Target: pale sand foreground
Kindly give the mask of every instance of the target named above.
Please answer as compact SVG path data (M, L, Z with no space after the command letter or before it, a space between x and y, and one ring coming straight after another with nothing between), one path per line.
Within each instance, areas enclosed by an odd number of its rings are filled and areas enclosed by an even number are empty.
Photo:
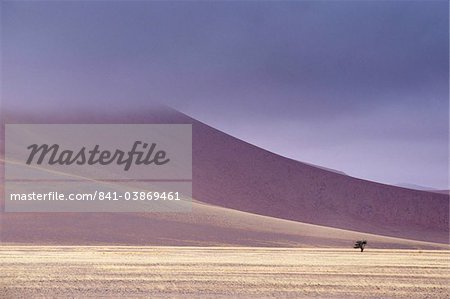
M378 250L368 248L364 253L351 249L236 248L178 247L133 247L107 246L85 247L29 246L0 246L0 298L60 297L143 297L248 298L295 298L308 297L331 298L448 298L450 281L449 265L450 251Z

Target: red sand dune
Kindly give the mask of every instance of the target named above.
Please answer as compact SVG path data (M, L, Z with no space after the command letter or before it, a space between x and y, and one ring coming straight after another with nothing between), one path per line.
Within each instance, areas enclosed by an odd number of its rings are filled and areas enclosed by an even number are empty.
M372 234L429 242L449 243L449 195L413 190L366 181L282 157L235 138L170 109L159 109L148 114L138 113L119 116L102 116L77 113L58 118L47 118L43 116L6 116L6 123L193 123L193 197L196 201L192 214L87 213L82 214L70 213L1 213L1 242L81 244L101 243L120 244L202 245L315 246L340 246L346 244L359 236L377 240L379 247L431 247L440 245L373 236ZM334 228L349 230L358 232L341 231Z

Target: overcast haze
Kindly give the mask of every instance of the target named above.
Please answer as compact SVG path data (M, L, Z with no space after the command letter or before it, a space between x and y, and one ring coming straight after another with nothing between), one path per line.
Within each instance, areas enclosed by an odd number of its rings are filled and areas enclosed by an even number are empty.
M63 2L12 2L2 1L2 105L5 110L39 113L44 110L59 113L72 109L87 109L115 112L131 109L141 109L153 102L161 102L246 141L291 158L343 171L350 175L389 184L408 183L438 188L448 188L448 37L448 1L411 1L229 2Z

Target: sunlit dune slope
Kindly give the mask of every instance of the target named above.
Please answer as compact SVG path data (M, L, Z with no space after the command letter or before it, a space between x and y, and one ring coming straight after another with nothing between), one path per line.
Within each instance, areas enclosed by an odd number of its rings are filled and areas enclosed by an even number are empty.
M151 111L118 115L103 115L83 113L53 117L7 115L6 122L19 123L187 123L193 124L193 197L198 201L191 215L120 213L49 214L25 213L2 214L2 233L1 238L3 242L27 242L80 243L87 242L132 244L199 244L268 245L291 244L295 246L345 246L355 238L369 235L349 232L349 230L413 240L442 243L449 243L449 195L413 190L371 182L351 177L341 173L310 165L277 155L226 134L176 111L164 108ZM424 243L383 238L378 243L380 247L429 246ZM330 227L325 228L307 224L312 224Z

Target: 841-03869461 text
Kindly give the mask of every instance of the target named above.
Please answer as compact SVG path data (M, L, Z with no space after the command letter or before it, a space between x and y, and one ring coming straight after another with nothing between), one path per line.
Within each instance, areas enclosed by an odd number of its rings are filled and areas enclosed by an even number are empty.
M39 193L35 192L27 193L11 193L9 199L12 201L21 200L44 201L63 201L67 200L71 201L75 200L80 201L93 201L97 200L102 201L114 201L123 200L127 201L131 200L166 201L180 201L180 193L172 191L130 191L125 192L97 191L90 193L72 193L66 194L62 192L52 191L45 193Z

